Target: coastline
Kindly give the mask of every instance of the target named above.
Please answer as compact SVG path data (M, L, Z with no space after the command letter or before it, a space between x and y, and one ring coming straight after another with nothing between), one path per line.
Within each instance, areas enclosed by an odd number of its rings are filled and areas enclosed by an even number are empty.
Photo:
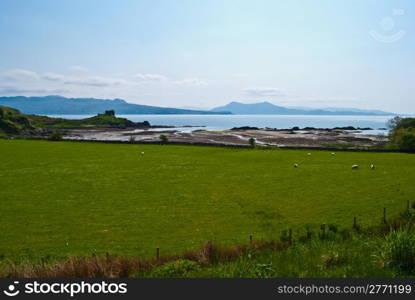
M99 128L77 129L69 129L65 130L63 139L68 140L115 142L148 143L159 143L161 134L165 135L168 139L168 143L176 144L197 144L212 145L235 146L249 146L249 139L254 138L258 146L282 147L309 148L335 148L339 149L366 148L379 148L386 143L388 137L377 135L365 135L361 134L361 129L323 128L276 129L246 128L234 128L226 130L208 130L200 129L188 131L181 131L176 127L171 127L153 126L149 129L141 129L127 128L123 129L115 128Z

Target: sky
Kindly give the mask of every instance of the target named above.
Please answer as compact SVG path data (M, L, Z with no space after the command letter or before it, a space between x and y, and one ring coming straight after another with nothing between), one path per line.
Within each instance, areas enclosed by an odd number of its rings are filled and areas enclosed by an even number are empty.
M168 107L209 108L223 105L231 101L250 103L266 101L279 105L301 107L351 107L367 109L378 109L401 113L415 113L415 1L362 0L237 0L121 0L73 0L67 1L45 0L0 0L0 96L24 95L28 96L59 95L70 97L121 98L133 103Z

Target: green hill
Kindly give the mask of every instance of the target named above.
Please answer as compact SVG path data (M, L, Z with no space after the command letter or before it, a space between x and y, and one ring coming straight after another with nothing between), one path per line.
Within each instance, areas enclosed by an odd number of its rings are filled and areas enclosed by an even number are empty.
M29 130L34 129L28 117L22 114L16 109L0 106L0 134L19 134L25 131Z
M0 106L0 135L31 135L42 129L65 129L74 128L97 127L125 128L130 127L137 127L146 128L150 127L150 123L146 121L140 123L136 123L124 118L115 117L115 112L111 110L106 111L104 114L99 114L96 116L88 118L76 120L70 120L62 118L53 118L45 116L33 115L28 115L22 114L19 110L3 106Z

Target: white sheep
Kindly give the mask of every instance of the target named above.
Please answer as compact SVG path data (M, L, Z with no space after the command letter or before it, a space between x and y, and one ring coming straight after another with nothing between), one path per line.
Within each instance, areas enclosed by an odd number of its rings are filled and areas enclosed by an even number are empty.
M336 154L333 152L330 154L333 156Z
M308 156L311 156L311 153L307 153Z
M139 153L142 155L144 155L144 152Z
M352 169L358 169L360 167L357 165L352 165Z
M296 162L294 165L294 168L298 168L298 164Z
M370 169L374 170L376 167L374 164L371 164L370 167Z

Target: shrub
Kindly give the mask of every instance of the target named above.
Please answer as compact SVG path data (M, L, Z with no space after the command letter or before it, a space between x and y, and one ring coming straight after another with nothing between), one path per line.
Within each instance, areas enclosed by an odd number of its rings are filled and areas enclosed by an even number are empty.
M351 231L348 229L345 228L341 230L340 229L339 234L340 236L343 241L351 239L352 235ZM360 230L359 224L358 226L357 224L357 228Z
M387 126L388 128L392 130L394 130L398 128L402 122L402 118L398 116L395 116L395 117L389 120L388 119Z
M337 233L338 231L338 227L334 224L329 224L328 226L328 230L334 232L332 233Z
M392 119L388 121L387 126L392 130L402 129L406 129L415 128L415 118L402 118L398 116L397 116Z
M275 270L273 267L272 262L268 263L259 263L254 266L254 274L256 278L269 278L273 276L274 273L275 275Z
M284 231L281 231L280 237L280 241L285 243L289 242L289 234L287 230L282 230Z
M298 241L301 243L305 243L310 241L313 237L315 234L315 233L310 225L306 225L304 226L305 232L298 237Z
M56 130L52 132L48 138L49 140L54 141L58 141L62 140L63 136L63 133L61 131L57 130Z
M324 268L328 268L337 266L343 264L345 261L344 257L341 256L338 251L330 250L327 254L323 254L321 257L322 267Z
M379 252L379 257L384 267L396 268L399 272L408 274L415 270L415 233L408 229L405 229L397 231L393 231L386 236L383 242L380 247Z
M256 146L256 139L254 138L250 138L249 141L250 146L253 148L257 147Z
M20 130L20 129L17 124L9 120L0 120L0 130L8 134L18 134Z
M166 135L162 134L159 136L159 137L162 143L167 143L168 141L168 137Z
M135 136L133 136L131 135L129 139L130 144L131 143L135 143Z
M152 277L174 278L177 277L185 277L189 275L191 272L199 271L200 267L196 262L189 260L184 259L180 259L169 263L164 264L154 269L152 273Z
M403 134L398 142L398 145L400 149L407 151L415 151L415 134L407 132Z
M390 141L387 147L394 149L402 149L400 150L415 152L415 118L405 118L395 117L389 121L388 126L391 130L390 137Z

